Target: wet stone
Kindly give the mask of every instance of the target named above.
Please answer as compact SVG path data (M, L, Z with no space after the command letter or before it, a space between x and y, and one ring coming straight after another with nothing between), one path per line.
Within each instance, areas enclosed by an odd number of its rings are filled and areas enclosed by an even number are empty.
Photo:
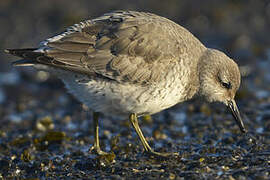
M54 129L54 126L52 118L49 116L47 116L43 118L37 120L37 122L36 126L37 130L42 131L48 131Z
M31 139L27 137L21 137L17 138L13 140L9 143L10 146L21 147L29 146L31 143Z
M66 134L63 132L54 131L50 131L43 135L42 137L34 139L34 144L37 149L43 151L50 147L53 148L55 147L56 148L61 145L61 144L66 138Z
M74 167L79 170L84 171L89 170L87 171L94 170L95 170L97 166L97 164L96 160L92 159L88 159L90 158L87 159L82 161L77 162Z
M10 62L17 59L0 52L0 84L0 179L156 179L191 179L198 180L202 179L241 180L251 179L266 180L270 179L269 169L270 159L270 70L269 30L270 24L270 1L218 1L206 0L202 3L186 0L165 2L161 1L146 3L144 8L165 16L181 24L192 32L208 46L220 49L239 64L242 77L241 86L236 95L238 106L248 133L242 135L232 116L223 104L214 104L202 103L202 100L193 100L173 107L152 116L139 117L139 122L146 137L153 149L160 152L179 152L179 157L164 159L149 156L145 152L128 119L117 117L113 118L102 116L100 120L100 139L101 147L107 152L115 152L107 156L98 156L88 151L94 141L93 134L92 117L90 109L80 103L66 91L63 85L54 75L36 71L31 68L11 68ZM0 49L12 47L24 47L35 45L46 36L54 34L55 28L60 29L74 23L91 16L102 14L105 10L112 9L111 4L104 0L99 1L90 7L88 1L78 1L67 0L63 3L54 1L44 3L40 1L29 0L22 3L15 1L0 1L0 23L3 31L0 35L1 42ZM137 1L125 1L115 4L119 10L128 7L140 9ZM76 6L76 13L68 13L73 11Z

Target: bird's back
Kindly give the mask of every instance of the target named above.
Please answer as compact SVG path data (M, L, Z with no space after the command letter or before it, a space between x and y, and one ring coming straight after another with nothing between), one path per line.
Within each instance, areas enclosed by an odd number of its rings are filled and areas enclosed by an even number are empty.
M192 97L196 93L198 83L197 66L199 59L206 48L189 31L177 24L165 18L149 13L129 11L118 11L106 14L93 20L87 20L68 28L66 32L43 41L39 47L35 49L9 50L10 53L24 58L28 60L14 62L18 65L33 64L40 64L59 69L58 73L66 75L60 75L71 91L80 91L72 81L72 79L77 82L78 79L68 76L81 75L85 76L88 81L96 82L97 87L88 92L92 93L105 88L113 89L110 85L116 84L117 87L124 85L121 90L132 89L138 94L135 99L134 103L141 101L146 101L145 97L141 99L138 97L143 97L143 92L147 96L155 98L151 94L159 95L163 94L163 98L158 100L165 104L160 106L160 110ZM121 94L109 94L113 97L121 96ZM133 96L128 93L123 96ZM117 88L113 91L122 91Z
M26 58L34 60L35 62L67 70L90 75L99 75L121 82L123 81L131 83L151 83L158 82L167 75L166 74L174 63L182 62L184 64L196 64L196 62L206 48L193 35L184 28L173 22L163 17L148 13L129 11L118 11L106 14L93 20L87 20L68 28L66 32L48 39L42 42L39 48L35 49L28 49L24 52L19 52L10 50L10 53Z

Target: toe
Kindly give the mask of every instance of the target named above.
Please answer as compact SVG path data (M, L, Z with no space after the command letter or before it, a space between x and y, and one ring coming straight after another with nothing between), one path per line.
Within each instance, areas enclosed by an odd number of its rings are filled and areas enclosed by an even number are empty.
M178 157L179 155L180 154L176 152L170 153L164 153L152 151L147 151L147 154L150 156L152 156L160 158L169 158Z

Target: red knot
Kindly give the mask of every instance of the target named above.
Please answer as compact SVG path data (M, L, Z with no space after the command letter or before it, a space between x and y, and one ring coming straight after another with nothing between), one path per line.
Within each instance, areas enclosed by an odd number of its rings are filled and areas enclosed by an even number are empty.
M54 73L63 81L69 91L78 99L94 111L93 121L95 141L92 149L100 155L108 154L100 149L99 138L98 113L103 113L112 116L124 116L128 117L140 139L146 152L160 156L165 156L169 154L155 152L148 144L139 126L137 117L156 113L182 102L190 99L197 95L202 97L209 102L221 102L229 107L241 131L246 132L234 98L240 84L240 72L236 63L222 52L214 49L207 48L185 28L165 18L149 13L130 11L115 11L94 19L84 21L69 28L63 33L41 42L39 47L26 49L9 49L5 52L24 58L13 63L16 66L27 66L32 65L38 69Z

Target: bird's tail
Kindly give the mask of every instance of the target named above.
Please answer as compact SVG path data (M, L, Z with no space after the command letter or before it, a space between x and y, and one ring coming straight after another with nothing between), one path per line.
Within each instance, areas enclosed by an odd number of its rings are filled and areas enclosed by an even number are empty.
M38 61L36 59L41 56L42 56L42 53L40 52L36 52L37 48L28 48L26 49L6 49L5 52L12 55L17 56L22 58L23 59L12 62L12 65L17 66L31 66L38 63Z
M5 52L12 55L17 56L22 58L23 59L12 62L12 65L17 66L32 66L38 64L49 66L56 68L58 68L75 72L82 73L86 74L93 75L93 73L88 71L90 70L81 66L79 65L81 64L77 65L70 64L60 61L56 60L52 57L47 56L45 53L36 50L39 50L36 48L28 48L26 49L6 49Z

